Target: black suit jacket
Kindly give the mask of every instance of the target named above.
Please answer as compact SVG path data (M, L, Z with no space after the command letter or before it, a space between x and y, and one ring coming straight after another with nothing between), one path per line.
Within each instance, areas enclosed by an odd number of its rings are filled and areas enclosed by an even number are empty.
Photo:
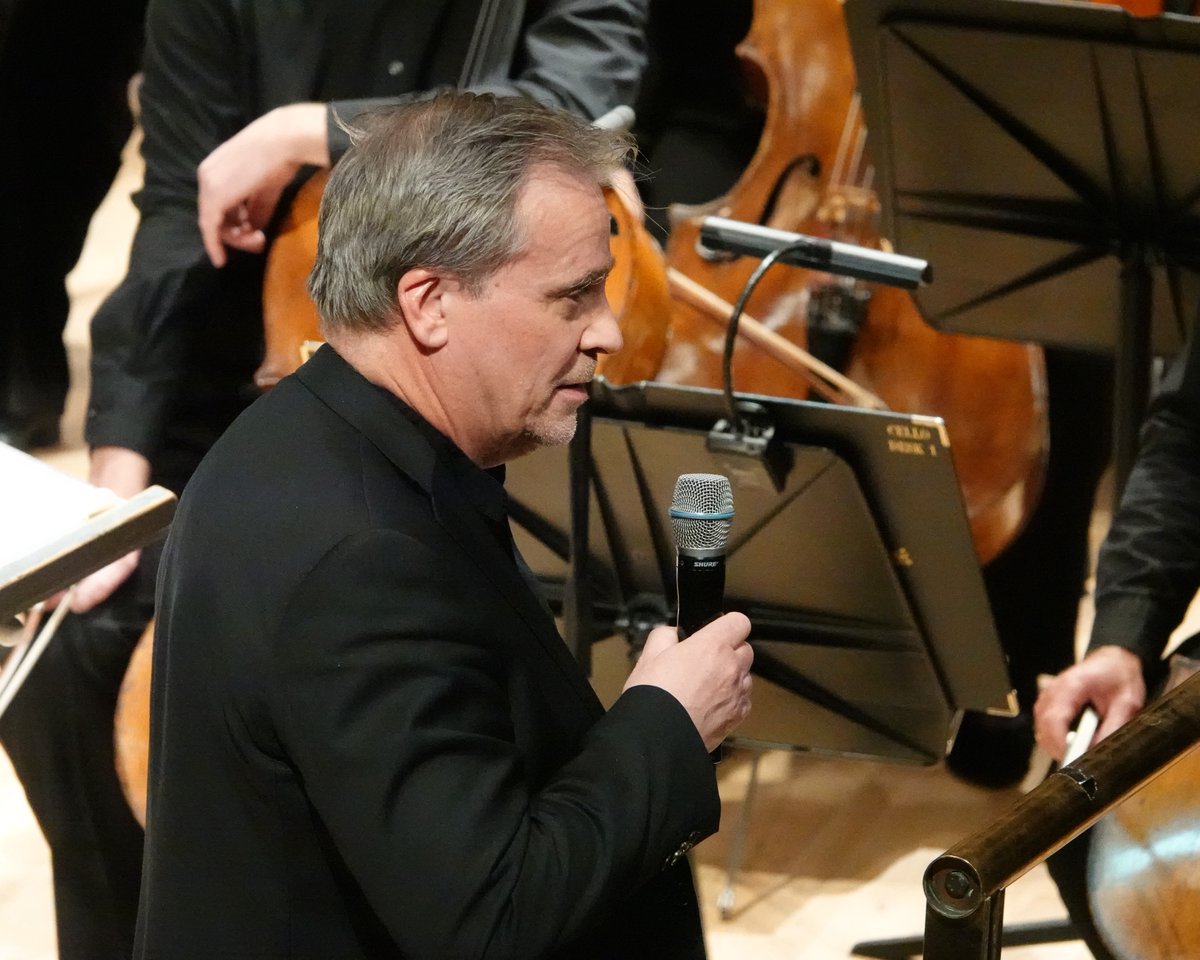
M717 828L719 806L711 761L681 704L659 688L633 687L605 714L515 559L499 486L389 393L369 383L326 346L305 367L251 407L213 448L183 495L160 575L153 687L149 817L137 956L158 958L611 957L703 956L692 877L680 851Z

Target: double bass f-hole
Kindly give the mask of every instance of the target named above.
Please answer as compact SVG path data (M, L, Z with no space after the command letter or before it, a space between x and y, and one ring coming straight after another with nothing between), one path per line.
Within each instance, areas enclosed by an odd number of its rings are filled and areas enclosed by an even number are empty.
M822 169L820 159L811 153L795 157L781 172L765 201L761 212L754 222L761 227L770 225L787 187L796 174L803 175L811 189L815 189L819 182ZM712 249L697 238L696 252L708 262L729 262L739 255L729 251Z

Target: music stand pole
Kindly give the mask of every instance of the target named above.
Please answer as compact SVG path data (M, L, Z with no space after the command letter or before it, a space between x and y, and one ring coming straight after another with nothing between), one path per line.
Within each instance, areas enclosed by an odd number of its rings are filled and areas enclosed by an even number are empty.
M1151 358L1150 330L1152 314L1151 273L1147 250L1144 244L1135 244L1122 261L1120 274L1121 296L1113 374L1113 431L1112 444L1114 472L1113 507L1117 506L1138 451L1140 426L1148 401Z

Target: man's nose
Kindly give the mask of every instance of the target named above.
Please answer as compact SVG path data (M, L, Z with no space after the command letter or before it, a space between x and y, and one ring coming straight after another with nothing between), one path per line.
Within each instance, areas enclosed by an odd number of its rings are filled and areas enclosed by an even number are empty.
M602 311L588 327L581 343L581 350L586 353L598 352L605 354L612 354L620 350L623 344L623 336L617 318L606 302Z

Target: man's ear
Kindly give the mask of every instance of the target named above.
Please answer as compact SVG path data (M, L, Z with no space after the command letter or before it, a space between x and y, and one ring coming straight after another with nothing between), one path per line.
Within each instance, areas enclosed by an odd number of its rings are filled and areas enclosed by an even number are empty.
M397 301L411 336L424 350L437 350L444 346L448 339L447 308L447 295L452 295L458 291L460 284L455 278L424 268L413 268L402 275L397 284Z

